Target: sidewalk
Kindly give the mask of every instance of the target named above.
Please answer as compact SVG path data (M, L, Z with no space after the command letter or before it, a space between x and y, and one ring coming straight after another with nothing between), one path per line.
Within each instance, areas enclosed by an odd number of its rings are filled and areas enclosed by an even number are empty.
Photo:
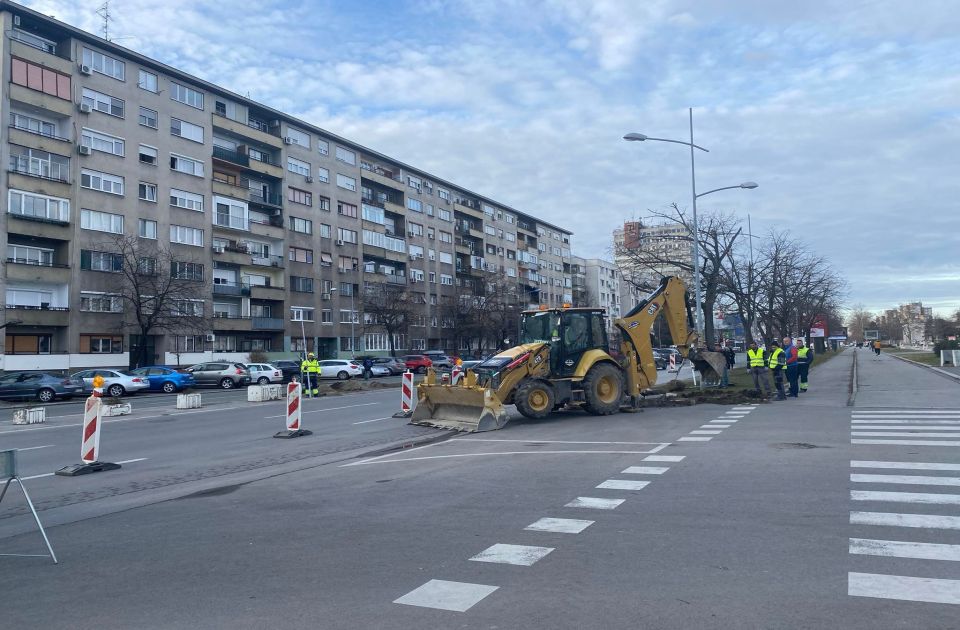
M960 394L960 384L954 382L948 377L922 367L905 362L883 353L878 357L872 352L858 349L859 389L855 403L856 407L889 407L934 408L943 407L945 402Z

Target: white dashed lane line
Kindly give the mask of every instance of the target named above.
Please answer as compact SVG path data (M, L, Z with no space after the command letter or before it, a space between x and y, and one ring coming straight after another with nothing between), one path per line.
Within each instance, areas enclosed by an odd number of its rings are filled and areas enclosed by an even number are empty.
M612 510L626 501L623 499L611 499L591 497L578 497L564 506L566 507L607 510Z
M686 436L678 439L679 442L703 442L710 441L713 437L704 437L696 436L692 437Z
M685 456L669 455L651 455L646 457L641 461L654 462L679 462L686 458Z
M622 490L636 491L644 488L652 482L648 481L626 480L615 479L609 479L596 486L597 489Z
M395 600L394 603L415 606L458 612L465 612L499 588L494 586L432 579L418 588Z
M850 516L850 524L932 529L953 529L960 530L960 516L950 516L877 512L851 511Z
M659 467L637 466L632 466L622 471L622 474L644 474L659 475L664 473L670 469L667 467Z
M595 522L591 520L556 518L544 517L524 528L524 530L555 533L566 533L575 534L580 533Z
M944 463L902 462L874 461L862 461L856 460L851 462L851 468L899 469L926 470L960 471L960 464Z
M495 544L482 552L470 558L469 561L527 566L531 566L554 550L555 548L507 544Z
M716 429L714 430L694 430L689 433L692 435L717 435L723 432L722 430Z

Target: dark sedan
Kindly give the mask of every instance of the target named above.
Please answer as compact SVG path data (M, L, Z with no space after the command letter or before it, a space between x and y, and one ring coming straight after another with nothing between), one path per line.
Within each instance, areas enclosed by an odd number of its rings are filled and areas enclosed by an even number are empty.
M196 381L193 374L183 373L166 366L149 366L132 370L130 373L139 377L144 378L149 382L149 389L152 391L162 391L166 393L172 393L180 391L188 387L192 387L196 385Z
M300 377L300 361L294 360L276 360L269 363L281 371L284 384L292 381L294 377Z
M81 379L56 376L48 373L36 372L9 372L0 377L0 399L35 399L44 403L52 402L56 398L70 399L74 396L83 394L84 383Z

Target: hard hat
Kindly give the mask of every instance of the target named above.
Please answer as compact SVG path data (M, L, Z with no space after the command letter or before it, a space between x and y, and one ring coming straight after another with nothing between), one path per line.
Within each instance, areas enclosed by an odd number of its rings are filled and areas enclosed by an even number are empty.
M308 352L308 358L313 358L315 357L314 353L310 352L309 354Z

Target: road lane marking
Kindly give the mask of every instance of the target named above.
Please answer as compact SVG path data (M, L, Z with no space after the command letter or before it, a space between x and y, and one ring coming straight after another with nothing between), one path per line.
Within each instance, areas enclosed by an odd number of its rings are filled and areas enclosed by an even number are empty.
M868 439L851 439L851 444L878 445L897 445L920 446L960 446L960 441L951 441L943 440L939 441L927 440L890 440Z
M936 437L955 438L960 437L956 434L949 433L927 432L888 432L866 431L853 431L851 435L858 437Z
M853 415L862 414L900 414L904 413L919 414L936 414L951 413L960 415L960 410L950 409L929 409L885 410L870 410L864 409L859 411L852 411Z
M710 423L703 425L701 425L700 429L725 429L730 427L732 425L726 424L715 424Z
M487 452L430 456L410 457L386 460L368 460L341 465L340 467L346 467L364 465L382 464L444 459L491 456L530 455L538 455L551 454L564 455L603 454L647 454L651 451L605 450L581 450L559 451L538 451ZM387 454L393 456L404 454L403 452Z
M15 449L13 450L22 451L28 451L35 450L52 447L56 445L49 444L51 445L46 445L30 447L20 448Z
M495 586L432 579L416 589L397 599L392 603L459 612L465 612L499 588Z
M960 486L960 477L949 477L906 475L866 474L850 474L850 481L860 483L878 483L901 484L925 485L948 486Z
M876 425L853 425L850 430L861 431L878 430L891 431L960 431L960 426L951 426L921 425L889 425L880 424Z
M302 412L303 414L312 413L320 413L330 411L346 409L360 407L381 405L385 403L361 403L363 404L350 405L338 407L320 409L306 410ZM266 416L265 419L274 419L287 417L284 415L277 415L273 416Z
M469 559L470 561L525 566L531 566L554 550L555 548L534 546L503 544L497 543Z
M597 489L624 490L641 490L651 483L650 481L624 480L616 479L609 479L596 486Z
M722 433L722 430L694 430L689 433L692 435L717 435Z
M917 559L955 561L960 561L960 545L899 541L854 538L850 538L849 547L849 553L859 555L866 555Z
M686 458L685 456L669 455L652 455L644 458L642 461L657 462L679 462Z
M855 419L851 421L851 425L891 424L895 425L898 424L911 425L915 424L938 425L960 425L960 420L954 420L918 419L892 419L884 418L882 419Z
M731 419L721 418L719 419L711 420L710 423L735 423L739 420L735 419Z
M176 417L200 413L208 413L226 411L240 409L251 409L252 407L246 405L242 406L218 408L200 409L189 411L182 411L163 414L143 416L134 416L109 420L102 420L102 424L122 423L143 420ZM23 433L27 433L35 431L59 429L75 427L80 427L83 423L74 423L70 424L56 425L10 430L4 431L0 431L0 435L6 434Z
M364 424L369 423L376 422L384 420L392 419L394 417L392 416L388 417L379 418L351 423L354 425Z
M461 438L456 438L450 441L490 442L506 442L536 444L609 444L632 445L666 444L664 443L640 442L612 441L574 441L552 440L543 440L529 439L525 440L517 439L473 438L475 437L465 437Z
M852 420L879 419L960 419L960 415L953 414L949 415L945 415L941 414L937 415L899 415L895 416L887 415L878 415L873 414L869 415L853 415Z
M25 480L38 479L53 476L55 475L54 471L49 473L46 473L30 476L21 477L21 479ZM145 461L150 458L137 458L133 459L120 461L114 463L121 464L126 464L138 462Z
M886 526L932 529L953 529L960 530L960 517L937 515L855 511L850 513L850 524Z
M915 577L849 572L848 577L848 595L853 596L921 602L953 604L960 604L960 580Z
M595 522L590 520L556 518L544 517L524 528L529 531L536 531L556 533L568 533L575 534L580 533Z
M637 466L632 466L622 471L622 474L648 474L659 475L664 473L670 469L667 467L659 467Z
M738 406L740 407L735 407L731 408L731 411L746 411L748 412L753 410L757 407L755 406Z
M612 510L626 501L623 499L611 499L591 497L578 497L564 506L567 507L593 509Z
M882 501L929 504L960 505L960 495L956 494L924 493L897 492L877 491L854 491L851 491L851 500L862 501Z
M680 442L703 442L710 441L713 437L702 437L696 436L698 437L682 437L677 440Z
M960 471L960 464L944 463L903 462L871 461L864 461L856 460L851 462L851 467L858 468L880 468L903 469L930 470Z

